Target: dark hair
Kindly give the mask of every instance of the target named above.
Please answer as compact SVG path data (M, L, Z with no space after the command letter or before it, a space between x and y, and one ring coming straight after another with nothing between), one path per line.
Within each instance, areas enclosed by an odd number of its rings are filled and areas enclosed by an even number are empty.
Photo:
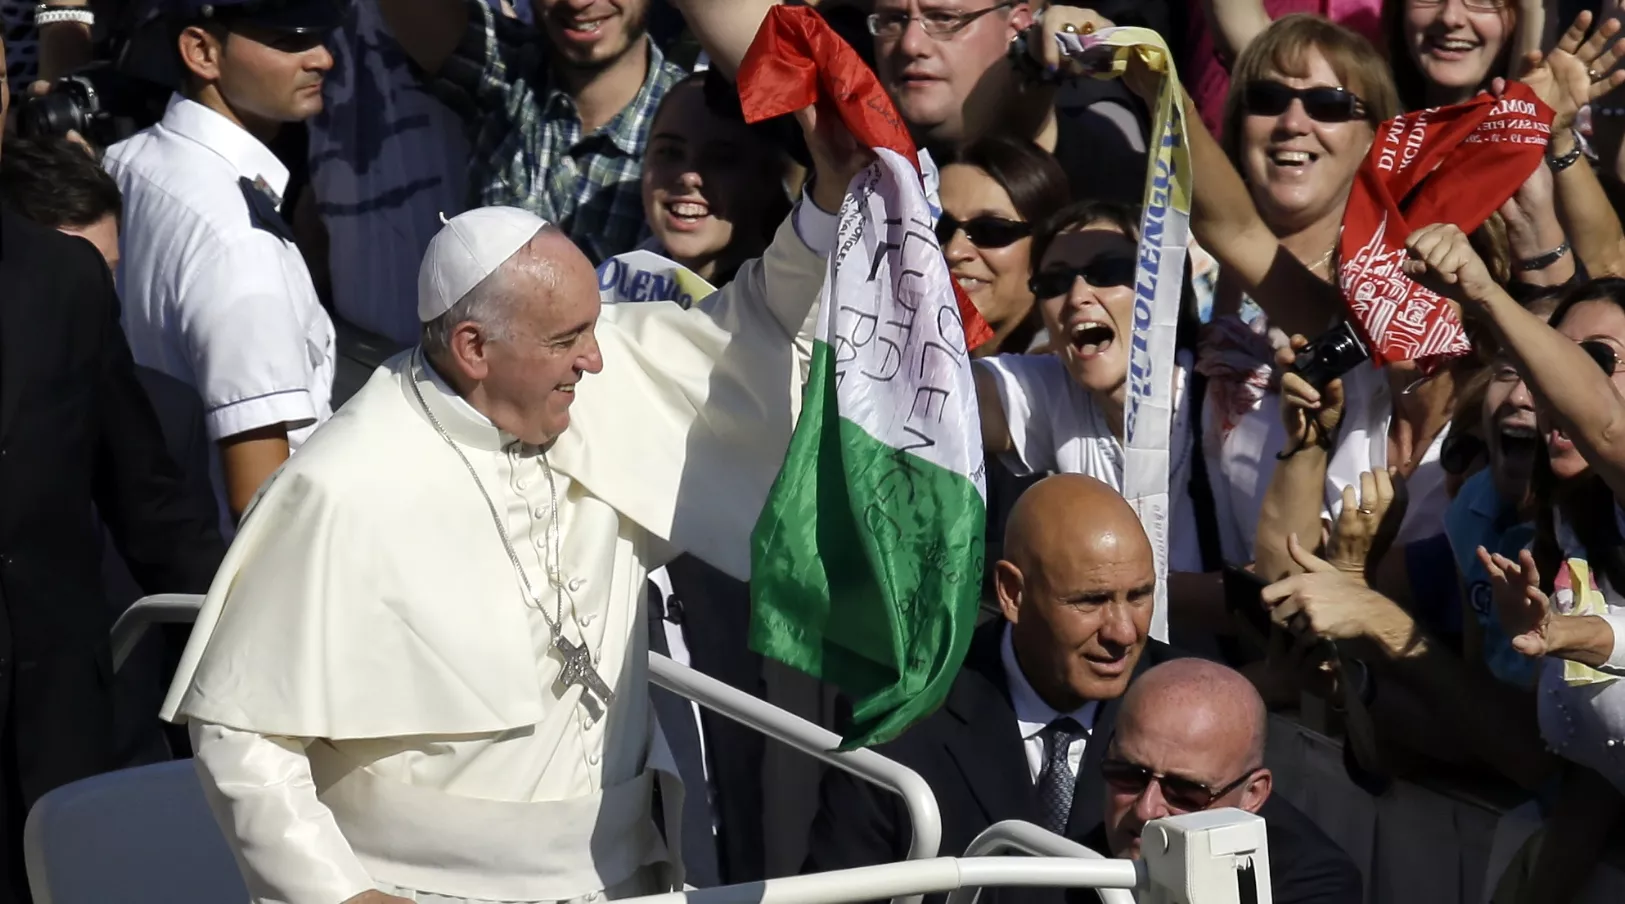
M0 199L24 218L53 229L87 227L109 216L118 219L122 213L122 198L118 187L112 178L85 149L63 138L7 138L0 159Z
M1104 223L1114 226L1133 242L1139 241L1140 206L1111 201L1084 199L1069 204L1038 222L1031 247L1031 268L1036 272L1049 248L1059 235L1080 229L1092 223Z
M992 136L975 141L956 153L945 165L959 164L973 167L985 173L1007 193L1016 211L1029 223L1042 224L1064 207L1072 196L1068 177L1054 156L1030 141L1003 136Z
M1625 593L1625 543L1615 517L1616 496L1592 469L1569 485L1560 485L1552 469L1545 445L1540 444L1531 481L1534 499L1548 502L1539 506L1536 516L1537 531L1531 548L1545 589L1550 594L1563 554L1556 536L1555 515L1560 510L1571 527L1593 572L1602 576L1615 593ZM1625 310L1625 279L1608 277L1577 284L1559 303L1548 322L1555 330L1575 306L1590 301L1609 301Z

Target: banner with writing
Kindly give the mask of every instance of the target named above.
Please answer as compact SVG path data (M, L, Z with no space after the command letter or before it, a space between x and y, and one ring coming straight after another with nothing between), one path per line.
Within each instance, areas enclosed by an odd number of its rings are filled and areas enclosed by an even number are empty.
M684 308L689 308L715 291L715 287L692 271L672 260L650 250L640 249L607 258L597 270L602 303L608 304L656 301L674 301Z
M1064 55L1085 61L1102 78L1121 77L1134 54L1162 78L1155 106L1141 221L1124 436L1125 458L1123 494L1136 509L1154 549L1158 581L1151 637L1167 641L1167 588L1170 510L1171 429L1173 425L1175 346L1189 236L1191 175L1179 83L1171 54L1161 36L1146 28L1106 28L1092 34L1057 34Z

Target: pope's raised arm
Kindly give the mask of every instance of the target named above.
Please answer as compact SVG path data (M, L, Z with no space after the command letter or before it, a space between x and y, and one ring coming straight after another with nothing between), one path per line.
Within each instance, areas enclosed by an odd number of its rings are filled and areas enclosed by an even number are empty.
M255 901L313 904L410 900L552 902L641 895L681 886L677 817L682 793L648 706L645 579L651 564L680 548L742 576L748 563L748 536L789 443L837 206L865 155L804 116L818 179L761 259L743 266L734 282L690 311L673 304L624 305L602 314L595 271L560 231L519 209L486 207L454 218L429 245L419 279L420 346L393 359L281 469L252 507L207 597L162 715L190 724L201 779ZM664 833L652 821L655 785L666 802Z

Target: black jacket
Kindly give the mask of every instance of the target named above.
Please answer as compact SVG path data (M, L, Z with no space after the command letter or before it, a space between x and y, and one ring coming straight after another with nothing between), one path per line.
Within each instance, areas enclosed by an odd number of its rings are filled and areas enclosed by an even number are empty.
M1038 823L1040 810L999 654L1003 620L996 619L978 628L965 662L944 706L894 741L875 749L920 773L936 794L943 825L940 856L961 856L975 836L996 822L1015 818ZM906 857L911 831L901 798L840 770L829 769L823 780L819 813L814 822L806 873L898 861ZM1360 900L1360 876L1349 858L1282 798L1271 798L1262 814L1270 823L1270 850L1275 900L1282 903L1355 904ZM1103 825L1104 795L1099 766L1118 711L1119 699L1102 703L1080 769L1066 836L1104 854ZM1079 897L1050 889L988 889L982 896L1006 904L1057 904L1065 899L1095 900L1091 892ZM1178 655L1172 648L1151 640L1141 657L1136 674ZM1287 832L1277 849L1277 820Z
M40 227L0 207L0 615L0 707L7 707L0 745L17 766L5 769L3 793L25 807L51 788L108 768L112 751L110 617L103 584L103 524L144 592L205 592L224 552L213 501L185 488L136 372L119 321L119 305L107 267L90 243Z

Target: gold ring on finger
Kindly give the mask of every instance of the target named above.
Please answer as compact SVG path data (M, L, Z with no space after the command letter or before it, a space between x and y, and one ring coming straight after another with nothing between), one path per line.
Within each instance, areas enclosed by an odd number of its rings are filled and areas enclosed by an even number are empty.
M1595 69L1588 69L1587 74L1591 82L1597 82L1603 78L1603 73L1602 73Z
M1360 514L1369 515L1374 514L1374 508L1366 507L1358 507L1357 510Z
M1063 24L1061 28L1062 32L1069 34L1077 34L1079 30L1075 24L1069 22Z

